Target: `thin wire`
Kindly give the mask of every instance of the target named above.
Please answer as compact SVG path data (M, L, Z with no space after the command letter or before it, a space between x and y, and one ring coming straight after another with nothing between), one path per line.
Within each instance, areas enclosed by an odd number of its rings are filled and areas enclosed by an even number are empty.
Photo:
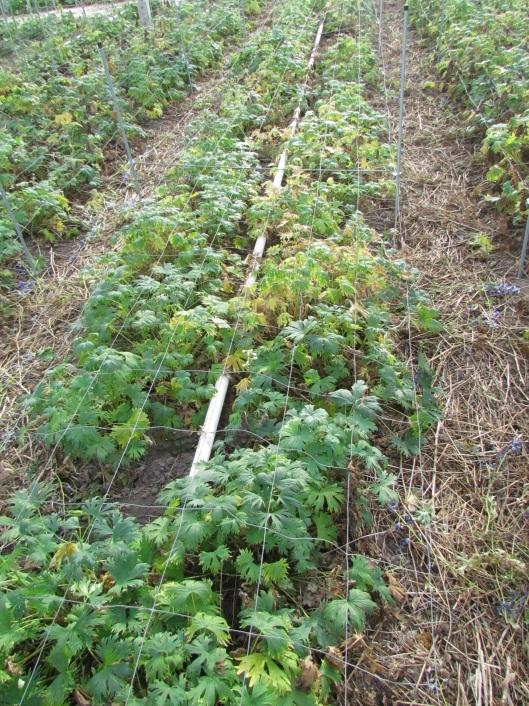
M102 370L103 366L106 361L124 328L127 321L132 314L133 307L141 300L142 293L140 290L131 303L125 316L108 347L108 351L102 360L93 379L81 397L64 431L56 442L52 449L44 466L36 476L33 481L33 487L39 482L48 468L51 461L54 457L62 440L71 426L79 410ZM259 129L262 130L264 123L267 119L273 103L277 96L280 84L278 82L278 86L271 99L267 109L261 119L261 124ZM160 262L163 257L168 246L172 233L170 233L156 261ZM208 247L212 247L215 242L220 231L222 218L220 218L218 227ZM149 394L153 387L156 377L167 355L168 349L166 346L166 350L149 390ZM219 145L226 134L229 128L228 128L216 139L216 144ZM203 259L200 267L199 272L203 271L207 258L207 253ZM232 197L229 201L222 214L223 216L235 197ZM236 183L237 186L242 180L242 172ZM195 189L201 175L198 175L195 184ZM126 449L131 444L129 438ZM171 341L174 336L174 331L171 336ZM189 301L190 293L186 301ZM142 409L144 408L147 398L146 399ZM283 78L286 72L286 68L283 76Z
M101 145L100 149L105 150L112 142L116 141L119 136L119 127L116 126L106 142ZM131 120L136 121L143 109L141 105L137 110L127 114L127 122ZM220 20L211 27L204 27L203 33L206 37L210 34L215 31L217 27L221 24L222 20ZM17 173L17 180L20 181L20 177L31 170L32 166L37 163L36 159L23 170ZM122 168L125 164L121 164L120 169L107 177L107 181L111 181L116 175L121 174ZM38 214L35 214L29 222L24 226L24 230L28 229ZM178 20L179 16L178 13L169 16L171 19ZM210 13L210 8L206 8L205 16L207 17ZM184 52L180 55L185 58L187 63L187 57ZM122 19L110 17L109 21ZM150 68L145 75L147 78L150 74ZM94 68L94 73L99 74L98 70ZM160 177L159 184L163 181L163 177ZM6 119L10 120L9 114ZM192 88L190 85L190 93ZM86 22L88 18L83 21Z
M388 144L392 144L392 133L391 116L389 104L389 93L386 70L386 60L384 46L382 39L383 33L383 16L384 0L379 0L380 3L379 8L380 8L378 16L377 13L377 9L376 0L373 0L374 12L379 30L378 48L379 54L379 63L382 68L382 77L383 85L384 101L386 112L386 118L388 137Z
M120 119L118 119L116 126L106 142L101 145L100 149L106 150L109 145L116 140L121 133L134 182L136 185L137 198L141 201L141 187L135 175L135 162L128 148L127 137L124 130L120 131ZM36 212L27 223L20 227L30 238L31 236L29 232L33 223L39 214ZM17 184L22 176L31 171L32 167L39 162L37 158L21 171L17 173ZM134 112L127 114L127 120L136 121L142 110L141 106ZM124 165L122 163L120 170L111 175L106 179L109 183L116 175L121 173ZM208 32L211 33L220 24L220 20L217 24L205 31L206 37ZM91 240L90 232L87 237L82 240L84 246ZM43 313L36 321L33 321L31 331L37 323L39 319L43 317ZM37 278L35 274L32 270L28 272L33 278ZM26 58L28 72L30 69L30 64ZM9 122L12 117L6 114L6 118ZM148 77L150 72L148 70L145 77ZM83 247L82 246L74 262L83 248ZM193 88L190 86L190 93ZM208 10L205 14L209 14ZM161 182L161 178L157 185ZM45 271L49 272L49 268Z
M196 132L188 136L186 140L182 146L177 157L168 164L168 169L177 164L180 158L180 154L185 151L188 147L197 137L199 133L199 129ZM81 253L85 248L90 241L91 237L90 232L87 237L83 238L81 246L76 254L76 256L73 261L70 265L72 265L77 259ZM31 333L40 320L44 317L46 313L46 309L45 308L43 312L34 320L33 319L32 325L28 333L28 335ZM266 17L265 24L269 19L275 6L275 2L272 2L270 8ZM155 183L154 188L156 188L163 182L165 177L161 175L158 181ZM142 153L139 158L139 161L143 163L148 153L148 150L146 153ZM191 109L184 114L185 117L189 116L194 111ZM198 182L198 176L191 192L191 197ZM159 259L161 255L153 255L153 258ZM216 25L214 25L213 29L220 24L220 20ZM136 302L133 302L131 306L131 311L133 306L134 306ZM92 229L92 236L95 229L96 225ZM83 312L88 302L83 306ZM238 168L234 164L231 168ZM110 175L109 179L112 179L114 175ZM217 143L222 139L222 134ZM203 174L205 172L207 168L205 168ZM23 414L19 416L22 418ZM245 167L239 167L242 169ZM80 315L82 317L82 311ZM52 366L50 365L48 369ZM183 120L183 117L180 119Z
M124 459L138 425L138 421L133 425L134 430L129 437L103 496L103 502L108 496L111 488L114 482L120 467ZM32 682L43 655L45 647L49 638L49 625L48 630L39 650L36 661L30 676L26 683L25 688L20 703L21 706ZM166 357L169 352L175 334L174 330L169 339L157 370L160 370ZM157 375L155 374L144 401L140 410L141 413L145 407L149 396L156 382ZM261 122L261 130L265 120L271 108L272 103L279 90L279 82L278 87L271 100L268 108ZM168 567L169 561L167 560L164 566L161 579L155 597L155 601ZM95 523L93 522L89 527L85 537L85 541L89 541ZM175 536L169 557L172 556L179 534L179 530ZM60 613L61 606L59 606L52 621L51 626L55 623ZM131 679L131 688L139 663L139 659L136 663L135 671ZM38 475L33 484L41 478L44 471L44 468ZM303 29L307 26L309 19L307 16ZM206 260L206 255L202 262L201 268L203 268ZM220 223L214 238L218 235L220 228ZM287 69L286 68L280 80L282 81ZM130 690L127 699L127 704L131 693ZM143 643L146 635L145 632ZM147 629L150 624L150 620Z
M77 5L74 7L64 7L61 3L58 8L46 9L38 8L34 13L46 17L60 17L65 13L76 18L82 16L76 12L79 9L91 8L98 12L92 12L91 17L103 15L107 15L112 12L121 10L128 5L135 4L129 0L115 0L112 2L98 2L83 4L82 8ZM34 20L33 14L21 13L22 14L13 15L12 19L17 22L23 22Z
M101 604L71 599L64 599L64 602L73 605L84 605L97 611L101 611L109 609L134 610L139 612L152 610L149 607L138 604L132 605L120 603L116 604ZM407 682L397 681L382 677L369 671L351 662L348 666L360 672L370 676L381 682L402 686L415 686L415 682ZM156 608L153 613L157 614L180 618L188 620L198 620L195 615L189 614L163 609ZM311 647L304 643L295 640L291 640L293 646L305 650L327 657L329 653L322 649ZM228 626L230 633L243 635L247 635L249 631ZM274 634L270 634L263 630L260 634L264 637L274 637ZM340 656L333 654L333 659L341 662L345 661ZM207 621L205 620L204 625L207 629Z
M101 147L104 151L112 142L116 140L119 134L119 126L117 126L106 142ZM204 35L206 36L214 32L217 27L221 25L222 19L221 19L211 27L204 30ZM132 116L127 115L127 119L130 121L131 117L134 122L143 109L140 106L137 111L132 113ZM24 231L27 231L31 226L38 214L36 212L29 222L24 225ZM18 175L18 181L20 181L20 176L29 171L35 162L34 162L29 165L21 172ZM178 19L178 13L167 16L173 19ZM209 16L211 10L208 6L206 9L205 16ZM120 172L115 172L114 174L109 176L108 180L113 179L115 175ZM160 177L158 185L163 182L163 177ZM110 17L109 21L120 18L114 18ZM185 52L182 56L187 59ZM84 21L87 21L86 15ZM28 62L28 71L30 66ZM40 18L39 22L43 22ZM36 325L34 321L33 326ZM148 76L149 72L145 75ZM270 10L271 15L272 10Z
M277 443L275 443L268 438L257 433L249 429L228 426L217 430L218 433L235 434L242 434L253 437L259 442L268 444L271 447L277 447ZM350 468L346 466L342 466L335 464L327 464L322 461L304 449L299 449L297 453L303 454L315 462L319 467L327 469L349 472ZM200 430L192 430L184 428L178 428L160 425L147 427L151 430L161 430L172 431L181 434L195 435L200 434ZM394 468L399 469L400 467L391 464L387 464L389 468ZM290 390L294 389L291 385ZM392 418L390 421L395 422ZM15 520L19 520L18 516Z
M142 652L153 617L153 613L151 612L144 631L142 635L129 686L125 706L127 706L132 693L135 676L138 670ZM162 587L165 576L177 542L179 537L184 515L182 512L180 523L173 542L166 560L158 583L154 595L152 608L156 608L157 599ZM304 95L303 91L299 103L300 106ZM308 73L305 82L305 89L308 82ZM292 357L291 372L292 374L293 360ZM288 386L287 388L287 401L288 399ZM286 402L285 404L285 415L286 413ZM270 500L272 495L273 489L270 495ZM269 214L266 218L268 222Z
M409 354L409 363L411 374L418 439L418 453L419 473L422 498L425 494L425 475L423 466L422 445L422 432L419 414L419 400L416 377L414 370L413 344L411 326L411 313L409 297L409 286L406 282L406 294L405 298L406 306L407 331ZM431 534L429 529L419 528L417 524L420 534L425 542L427 558L427 582L430 600L430 624L431 642L433 654L433 667L435 675L435 685L439 687L439 668L436 650L436 637L432 571L432 549ZM404 238L405 222L403 212L399 209L396 226L401 244ZM406 37L404 32L402 39L403 47L401 61L403 61L406 54L404 43ZM400 114L402 117L402 105L400 105ZM413 468L410 483L413 482ZM432 503L436 500L432 494ZM401 68L401 81L402 79L402 66Z
M401 179L404 123L405 101L406 68L407 60L408 22L408 17L409 13L407 0L405 0L403 11L403 24L401 44L400 78L399 99L399 117L398 126L397 149L395 192L395 229L399 228L400 238L401 245L404 245L404 230L397 225L401 217Z
M254 618L258 609L259 595L262 578L266 546L267 531L269 531L269 521L271 517L270 513L278 467L278 457L276 457L272 477L267 510L262 526L263 536L261 547L258 575L254 597ZM290 389L293 374L294 360L296 346L294 343L292 350L287 389L283 413L283 417L278 436L277 449L279 452L288 405ZM253 624L250 622L246 647L246 656L249 655L254 634L253 631ZM309 247L313 238L316 213L316 202L313 211L309 242ZM325 133L324 142L320 151L320 178L325 144L328 137L328 126ZM303 306L303 295L300 293L299 309L298 318L301 319ZM336 61L333 68L333 77L336 72ZM343 20L343 13L342 15L339 32L340 33ZM325 22L327 12L326 10L322 21ZM242 703L243 695L241 691L240 706ZM320 179L316 190L319 192Z
M345 598L346 602L344 630L345 634L344 645L344 706L348 705L348 689L349 675L348 670L349 640L349 615L350 581L349 575L350 567L350 560L349 543L351 520L351 471L347 475L346 533L345 552ZM358 106L357 122L360 127L361 113L362 81L360 40L362 35L362 15L361 0L357 0L357 47L358 51L357 62ZM357 302L357 274L355 270L354 302L353 311L353 322L356 327L358 307ZM360 215L359 205L360 183L360 173L357 175L357 193L355 215L356 223ZM354 382L357 383L357 373L356 356L353 356L353 364ZM352 463L353 455L353 427L350 438L350 463ZM359 139L356 143L356 154L357 164L360 164L360 156Z
M187 505L188 506L175 507L170 504L166 505L160 504L153 505L147 504L122 502L118 500L104 501L103 506L116 507L114 506L126 507L149 510L169 510L184 514L194 512L201 513L216 510L218 510L218 505L202 505L195 507ZM332 551L336 551L345 555L345 544L339 544L335 541L320 537L304 536L292 536L270 527L269 533L284 539L294 542L303 542L329 545L329 549L324 552L326 554ZM52 507L56 504L64 510L63 506L82 509L85 507L85 502L70 502L49 500L48 502ZM382 535L388 534L390 530L382 530L384 531L373 532L357 537L355 541L357 542ZM251 522L245 521L245 526L256 529L262 529L262 524L256 524ZM223 508L223 512L230 517L237 518L237 514L227 508ZM57 533L53 533L60 542L65 538ZM160 517L159 513L152 512L149 516ZM389 561L387 565L391 565Z

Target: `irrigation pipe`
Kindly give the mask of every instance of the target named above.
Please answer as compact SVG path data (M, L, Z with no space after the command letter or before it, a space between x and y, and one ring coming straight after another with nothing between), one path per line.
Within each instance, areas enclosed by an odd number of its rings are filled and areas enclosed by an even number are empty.
M223 372L217 379L215 386L215 392L209 404L205 420L202 428L189 475L193 477L197 474L202 463L207 462L210 458L224 404L229 386L230 376L227 372ZM267 235L265 231L257 237L254 247L249 271L243 288L251 287L256 282L256 276L261 264L267 241ZM273 181L273 185L276 190L281 189L288 157L288 142L281 154ZM325 19L324 17L319 23L312 51L307 66L307 75L311 72L321 40ZM296 133L301 115L301 107L302 95L288 128L291 137Z

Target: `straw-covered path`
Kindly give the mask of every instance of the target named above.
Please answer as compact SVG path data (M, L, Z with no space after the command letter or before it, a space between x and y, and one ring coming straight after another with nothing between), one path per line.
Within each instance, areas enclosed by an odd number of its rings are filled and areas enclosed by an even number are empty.
M529 287L515 278L520 236L481 199L486 168L479 154L479 139L469 137L458 106L442 91L435 70L433 48L411 28L408 49L408 76L405 100L403 175L403 257L419 269L419 283L440 311L443 329L429 355L436 377L443 417L418 460L401 468L401 495L407 509L428 508L433 519L421 527L383 511L377 514L376 540L369 539L372 553L386 558L402 598L398 609L358 652L359 663L373 674L356 680L357 704L417 704L463 706L529 703L529 681L523 631L516 624L527 600L529 482L527 475L528 406L527 332L529 325ZM399 74L402 27L401 2L384 2L381 46L393 129L397 127ZM381 113L386 110L385 96L379 96ZM494 250L478 246L489 239Z

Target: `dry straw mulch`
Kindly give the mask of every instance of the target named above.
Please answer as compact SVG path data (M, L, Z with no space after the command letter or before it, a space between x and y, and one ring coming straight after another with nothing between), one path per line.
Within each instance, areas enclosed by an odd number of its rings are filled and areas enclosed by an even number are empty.
M420 346L426 350L435 372L443 418L427 438L421 456L412 463L395 461L402 501L396 513L377 512L374 538L360 541L357 546L386 563L399 600L374 633L368 636L358 658L364 672L351 670L351 703L388 705L517 706L529 703L528 640L524 623L529 587L529 473L529 407L528 384L529 283L515 280L520 233L511 233L506 221L482 205L485 167L479 160L479 139L469 135L455 104L439 90L431 48L411 30L409 46L403 169L402 256L419 271L418 285L429 294L443 324L442 334L403 342L407 353L415 357ZM401 23L400 2L385 3L382 45L392 126L396 131ZM471 244L476 234L487 234L495 247L492 253L482 253ZM502 293L495 286L505 282L519 286L519 293ZM422 525L413 520L421 509L431 513L432 521ZM381 95L379 109L384 112L387 103Z

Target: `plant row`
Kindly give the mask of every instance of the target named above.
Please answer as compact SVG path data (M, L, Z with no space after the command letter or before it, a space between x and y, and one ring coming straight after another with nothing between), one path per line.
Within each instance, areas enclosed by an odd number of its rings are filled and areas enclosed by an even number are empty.
M80 3L75 0L3 0L4 11L8 17L12 14L26 14L30 15L37 12L45 12L52 9L77 7ZM85 4L95 5L108 2L106 0L91 0Z
M234 0L221 0L213 6L204 0L198 3L185 0L156 21L155 29L147 36L137 25L136 11L132 6L122 10L116 18L97 17L86 20L70 16L54 17L36 25L46 33L45 39L32 42L23 49L15 61L15 69L0 69L0 93L2 104L0 119L0 178L8 193L10 204L25 235L50 240L72 236L83 224L72 216L71 202L86 199L92 190L101 184L102 169L111 157L120 156L121 145L114 111L97 46L103 44L108 57L112 79L119 97L127 134L131 139L142 134L140 125L150 118L160 117L169 105L182 99L192 87L197 77L221 61L224 45L243 35L249 26L242 5ZM0 209L0 264L18 254L19 246L6 213ZM249 11L259 11L255 2Z
M273 30L260 33L234 64L235 78L220 107L199 119L204 131L190 146L156 204L127 228L112 273L95 294L73 363L59 367L31 402L46 419L43 429L72 456L96 458L107 443L106 463L144 453L159 413L165 425L198 429L218 371L227 367L237 387L228 427L212 459L192 478L176 479L160 495L165 514L142 527L99 498L67 512L53 512L51 489L37 487L14 497L4 536L15 547L1 555L6 582L0 610L4 627L4 701L17 704L26 688L27 703L61 704L73 699L79 703L284 705L311 706L337 702L344 689L345 634L363 630L378 604L392 601L380 571L363 557L342 552L349 539L340 524L345 502L357 523L368 522L367 498L374 494L383 504L396 499L382 446L391 443L411 454L436 414L427 367L422 361L416 378L396 353L396 332L409 315L411 327L428 331L434 316L420 293L412 290L412 274L404 263L386 258L382 239L365 224L361 211L392 188L385 179L371 179L370 166L393 166L383 119L366 103L364 79L377 82L369 46L339 34L340 26L357 12L355 1L332 2L325 29L337 34L323 53L306 98L307 111L294 138L283 128L297 103L319 10L311 0L287 0L276 12ZM271 245L253 289L241 290L245 269L241 255L266 228ZM264 180L258 157L278 155L287 139L291 163L283 190L277 192ZM74 418L76 433L91 428L99 438L59 437L78 404L87 405ZM398 417L401 433L387 436L381 413ZM354 59L364 72L353 79L345 75ZM277 96L276 110L261 102L261 96ZM248 70L242 83L237 73L244 56ZM38 654L42 659L32 681L30 675ZM367 173L350 174L361 163ZM370 3L360 11L370 17Z
M485 200L496 205L498 209L512 216L515 223L521 222L528 212L529 182L529 58L527 42L527 3L523 0L513 0L507 3L502 0L484 0L478 3L467 0L450 0L440 3L436 0L413 0L412 16L416 25L436 41L439 55L438 70L442 77L444 86L466 106L466 120L482 137L482 155L489 168L487 172L488 191Z
M273 155L281 148L273 134L288 121L299 99L317 18L305 19L301 8L277 13L275 27L258 35L232 57L232 80L226 88L221 103L204 112L189 128L194 137L162 187L159 199L143 210L121 234L120 252L108 258L106 276L86 305L71 361L54 368L32 396L33 411L45 418L39 432L48 443L60 443L72 458L97 459L103 463L116 463L124 452L130 460L143 455L148 443L141 429L148 426L198 427L203 421L217 371L233 344L231 323L236 320L240 304L233 298L244 278L246 254L251 250L261 221L257 188L264 178L257 148ZM137 437L131 442L126 431L137 423Z

